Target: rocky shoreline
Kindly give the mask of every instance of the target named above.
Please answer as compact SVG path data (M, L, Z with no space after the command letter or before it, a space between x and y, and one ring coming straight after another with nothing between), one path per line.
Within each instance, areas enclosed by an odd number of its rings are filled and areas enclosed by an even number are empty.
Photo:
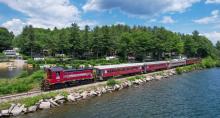
M0 115L0 117L4 117L17 116L23 114L32 113L38 110L48 109L56 107L58 107L62 104L66 103L67 102L74 102L82 100L87 99L98 96L100 96L107 93L111 93L117 91L133 86L137 86L153 80L159 80L168 78L172 76L172 75L176 75L176 73L175 69L170 69L172 70L168 70L157 72L141 75L141 76L137 78L133 77L134 78L130 77L123 79L117 79L117 84L110 86L106 85L106 81L105 84L97 84L93 86L89 87L88 87L85 89L82 88L81 90L73 90L69 89L66 91L64 91L68 93L65 95L63 95L59 94L54 97L52 97L48 99L42 99L40 100L34 105L27 107L26 108L25 104L16 103L11 104L10 108L3 110L1 110Z

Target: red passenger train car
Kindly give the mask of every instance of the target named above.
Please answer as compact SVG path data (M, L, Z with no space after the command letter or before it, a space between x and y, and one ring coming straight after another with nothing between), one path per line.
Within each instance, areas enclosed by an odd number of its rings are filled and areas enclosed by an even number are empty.
M51 86L58 84L63 84L74 81L81 80L90 80L94 78L93 71L92 67L91 69L76 69L64 70L63 68L59 67L53 67L51 68L46 69L47 75L42 84L42 89L47 90L51 88Z
M111 65L97 66L93 67L96 69L96 77L101 80L103 80L105 78L117 76L131 74L139 73L143 72L143 63L133 63L131 64L123 64Z
M168 69L169 64L168 61L158 61L154 62L148 62L144 63L144 65L146 69L145 73L146 72L150 72L160 70Z
M189 58L191 59L186 59L186 64L189 65L193 64L200 63L201 59L197 58Z
M124 75L134 74L141 73L145 73L154 71L163 70L180 66L194 64L198 63L202 60L197 58L194 58L190 59L185 59L187 60L181 59L177 59L169 61L159 61L151 62L137 63L121 64L111 65L95 66L94 68L74 69L69 70L65 70L62 68L58 67L54 67L46 69L47 75L45 79L43 80L42 84L42 88L43 90L47 90L51 89L52 86L58 84L64 84L74 82L74 81L91 80L93 81L95 77L99 80L103 80L107 78Z

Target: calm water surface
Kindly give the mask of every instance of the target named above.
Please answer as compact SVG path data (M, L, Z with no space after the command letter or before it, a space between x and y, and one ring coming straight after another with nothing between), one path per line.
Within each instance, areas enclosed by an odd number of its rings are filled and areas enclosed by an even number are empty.
M22 116L20 118L81 118L171 118L181 117L184 118L215 118L220 117L220 69L215 68L215 69L204 70L185 74L177 76L172 79L168 79L159 81L154 81L141 86L128 88L121 91L110 94L106 94L100 97L96 97L92 99L85 100L77 103L67 104L66 105L48 110L39 111L35 113Z

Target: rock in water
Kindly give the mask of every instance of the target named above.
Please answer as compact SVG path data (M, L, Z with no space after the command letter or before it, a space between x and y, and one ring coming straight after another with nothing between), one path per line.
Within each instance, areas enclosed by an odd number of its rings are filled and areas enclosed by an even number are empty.
M89 95L92 96L97 96L97 93L93 90L91 91L90 91Z
M54 100L56 102L60 100L64 100L66 98L64 96L58 95L57 95Z
M71 94L67 96L67 100L71 102L72 102L76 101L76 98L72 95Z
M56 103L56 102L51 99L47 100L52 104L50 105L56 106L60 106L60 105Z
M51 102L41 102L39 106L40 109L49 109L51 104L49 103Z
M2 110L1 112L2 116L9 116L9 110Z
M28 112L35 112L37 110L37 106L36 105L28 107Z
M11 104L11 106L8 111L10 114L11 112L16 105L17 104Z
M120 89L120 85L116 84L114 87L114 90L119 90Z
M85 99L87 98L88 94L88 92L87 91L83 91L85 92L81 93L82 98Z
M16 105L11 112L11 113L13 116L17 116L17 115L21 114L24 108L24 105L20 106L21 105Z

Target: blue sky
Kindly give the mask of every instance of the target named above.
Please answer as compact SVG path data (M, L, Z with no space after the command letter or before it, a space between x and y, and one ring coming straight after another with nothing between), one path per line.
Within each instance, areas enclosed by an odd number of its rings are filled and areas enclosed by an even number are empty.
M34 26L34 27L49 28L57 27L60 28L69 26L71 23L76 22L82 28L87 24L92 27L99 25L126 24L131 26L135 25L154 26L162 26L170 30L177 32L186 33L190 33L194 30L198 30L201 34L207 36L214 44L218 40L220 40L220 0L135 0L137 1L131 0L0 0L0 26L5 27L12 31L17 35L21 32L23 27L30 24Z

